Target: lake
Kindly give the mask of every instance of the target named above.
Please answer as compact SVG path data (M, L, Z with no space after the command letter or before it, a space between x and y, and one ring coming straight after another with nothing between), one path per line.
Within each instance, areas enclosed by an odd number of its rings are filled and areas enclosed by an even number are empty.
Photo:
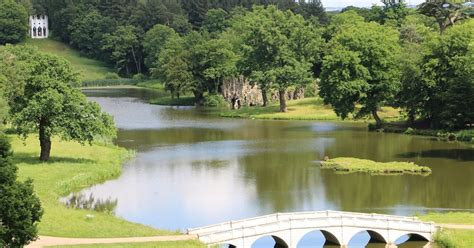
M156 92L144 89L109 88L84 91L90 100L99 103L105 112L112 114L119 130L116 145L137 151L136 157L125 164L120 177L82 191L76 197L109 206L116 215L127 220L169 230L178 230L226 221L278 212L333 210L409 215L431 211L474 211L474 149L462 143L439 141L434 138L387 133L367 132L367 123L355 123L306 121L285 121L228 119L216 117L205 110L192 107L174 107L150 105L146 101L157 96ZM332 158L345 156L382 161L411 161L431 168L433 172L428 176L411 175L393 176L371 176L367 174L337 174L329 170L320 170L318 162L326 156Z

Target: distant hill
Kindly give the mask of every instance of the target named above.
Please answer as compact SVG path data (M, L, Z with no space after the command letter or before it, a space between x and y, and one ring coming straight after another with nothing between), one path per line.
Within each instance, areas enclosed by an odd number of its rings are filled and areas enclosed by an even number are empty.
M69 46L63 43L50 39L27 39L26 44L38 47L39 50L48 53L54 54L64 58L69 61L72 65L75 71L79 73L81 81L96 80L104 79L106 74L109 72L115 72L113 68L102 62L97 60L86 58L81 56L80 53Z

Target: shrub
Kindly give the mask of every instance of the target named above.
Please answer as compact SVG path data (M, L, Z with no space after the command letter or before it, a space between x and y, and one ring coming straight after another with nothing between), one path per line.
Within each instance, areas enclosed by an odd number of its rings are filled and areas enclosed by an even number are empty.
M474 129L469 129L471 130L464 130L460 131L456 134L458 142L459 141L469 142L473 141L474 133Z
M134 81L135 80L145 80L146 78L147 77L143 74L141 73L137 73L139 74L136 74L132 77Z
M409 127L405 130L404 134L411 135L415 134L415 130L413 128Z
M228 102L226 101L222 95L208 95L204 97L203 106L209 107L226 108L229 106Z
M117 73L109 72L107 74L106 72L105 79L119 79L120 77Z

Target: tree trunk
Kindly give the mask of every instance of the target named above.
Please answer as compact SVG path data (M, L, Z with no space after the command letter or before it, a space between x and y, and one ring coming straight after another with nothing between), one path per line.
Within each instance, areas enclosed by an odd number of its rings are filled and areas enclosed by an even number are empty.
M286 99L286 90L284 90L280 89L279 92L280 111L281 112L287 112Z
M415 122L415 113L413 111L409 111L408 114L408 119L407 121L410 126L412 126Z
M51 140L49 134L46 133L46 122L45 120L41 120L40 122L39 129L39 138L41 150L40 155L40 160L43 161L48 161L50 158L51 144Z
M262 89L262 93L263 107L267 106L268 102L267 91L264 89Z
M372 114L376 122L376 126L377 128L381 128L382 126L382 121L377 112L377 110L372 110Z

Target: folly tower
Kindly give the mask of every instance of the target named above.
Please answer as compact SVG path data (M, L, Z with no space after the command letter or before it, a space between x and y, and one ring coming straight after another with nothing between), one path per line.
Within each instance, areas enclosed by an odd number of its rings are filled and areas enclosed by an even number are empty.
M29 31L31 38L35 39L48 38L49 33L48 20L48 16L44 15L36 15L34 16L30 16L29 21Z

